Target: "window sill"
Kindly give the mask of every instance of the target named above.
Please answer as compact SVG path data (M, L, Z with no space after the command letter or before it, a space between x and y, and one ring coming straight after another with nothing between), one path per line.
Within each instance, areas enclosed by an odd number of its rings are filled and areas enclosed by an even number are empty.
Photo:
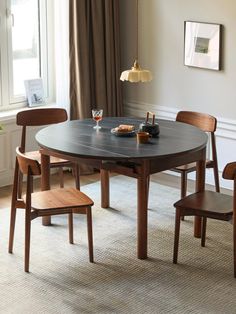
M15 121L17 113L24 110L38 109L43 108L53 108L57 106L56 103L52 103L41 106L29 107L25 107L12 110L1 111L0 114L0 124L4 125L5 124L11 123Z

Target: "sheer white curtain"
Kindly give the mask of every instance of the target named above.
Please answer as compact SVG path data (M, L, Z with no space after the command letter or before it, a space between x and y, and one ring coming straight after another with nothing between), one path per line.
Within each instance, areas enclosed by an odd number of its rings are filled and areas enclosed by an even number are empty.
M54 2L55 8L55 62L56 84L56 105L66 109L69 116L70 112L69 81L69 0L57 0Z

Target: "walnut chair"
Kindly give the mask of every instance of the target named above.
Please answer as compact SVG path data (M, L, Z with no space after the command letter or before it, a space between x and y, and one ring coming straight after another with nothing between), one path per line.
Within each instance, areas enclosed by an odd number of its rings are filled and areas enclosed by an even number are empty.
M216 118L210 115L202 113L187 111L179 111L176 117L176 121L186 123L195 126L199 128L203 131L209 133L211 137L211 142L212 160L206 160L206 168L213 168L214 174L215 184L215 188L216 192L220 192L219 180L218 167L216 147L215 134L217 123ZM188 164L173 168L172 171L177 172L181 174L181 198L185 197L187 192L187 174L191 172L196 171L196 162Z
M39 150L36 151L26 152L26 134L28 127L42 126L47 125L63 122L67 120L67 113L65 109L59 108L43 108L39 109L35 109L25 110L18 113L16 117L16 124L22 127L21 142L20 147L22 152L25 152L29 158L37 159L40 164L41 161L41 156ZM64 187L63 174L63 167L67 167L72 168L75 178L75 184L77 189L81 189L80 188L79 165L63 159L51 156L50 159L50 168L58 168L59 170L60 183L60 187ZM19 199L22 193L22 175L20 175L19 177L18 194Z
M31 225L31 220L40 217L63 214L69 214L69 237L70 243L73 243L73 218L72 220L73 211L75 208L77 213L86 214L87 216L88 239L89 251L89 258L90 262L93 262L93 247L92 224L92 219L91 208L93 205L93 201L87 196L85 194L74 188L62 188L39 192L32 193L33 181L33 176L40 175L41 173L41 168L38 161L29 157L20 151L19 146L16 150L16 161L13 187L10 224L9 243L9 253L13 253L13 247L16 212L16 208L21 208L25 209L25 261L24 268L25 272L29 272L30 241ZM18 198L19 173L27 175L26 188L26 195L21 199Z
M178 254L179 240L180 228L181 216L198 216L203 218L202 225L201 246L205 247L206 232L206 228L207 218L209 218L226 221L231 221L233 217L233 241L234 263L234 276L236 279L236 162L233 162L226 165L223 172L223 179L234 180L233 197L228 195L211 191L205 191L194 193L180 200L173 205L176 207L175 229L174 246L173 263L177 264Z

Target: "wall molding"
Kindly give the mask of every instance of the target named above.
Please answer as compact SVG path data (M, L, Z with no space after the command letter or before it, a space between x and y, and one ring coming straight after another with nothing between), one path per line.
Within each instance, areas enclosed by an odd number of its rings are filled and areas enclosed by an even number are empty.
M222 188L232 189L232 182L227 180L222 179L222 173L223 169L227 162L236 161L236 120L231 119L227 119L223 117L217 117L217 123L216 138L219 169L220 183ZM160 106L153 104L143 102L131 101L124 101L124 112L126 116L141 117L145 117L147 111L150 111L156 114L156 117L160 119L175 120L176 115L181 109L173 107ZM206 173L206 184L214 185L213 171L209 168ZM195 175L193 174L189 174L188 178L195 180ZM167 173L175 176L179 174L169 171L168 170ZM207 153L210 154L210 152Z
M125 101L124 103L124 107L125 115L131 115L139 117L143 117L145 116L147 111L150 111L154 113L161 119L175 120L176 115L178 111L183 110L183 109L176 108L174 107L160 106L153 104L143 102L131 101ZM217 119L217 130L216 135L218 132L220 136L224 137L224 136L236 139L236 120L232 119L229 119L221 117L216 117Z

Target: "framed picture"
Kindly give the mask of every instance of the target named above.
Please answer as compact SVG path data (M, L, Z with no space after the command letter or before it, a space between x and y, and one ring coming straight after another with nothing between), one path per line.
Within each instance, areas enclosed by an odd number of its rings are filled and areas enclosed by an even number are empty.
M186 66L190 66L209 69L214 70L220 70L221 66L221 59L220 61L221 53L221 39L222 25L220 24L205 23L199 22L185 21L184 56L184 63Z
M38 79L34 79L26 80L24 81L26 93L26 96L28 100L28 105L29 107L40 106L45 104L45 99L44 95L43 82L41 78L36 78Z

